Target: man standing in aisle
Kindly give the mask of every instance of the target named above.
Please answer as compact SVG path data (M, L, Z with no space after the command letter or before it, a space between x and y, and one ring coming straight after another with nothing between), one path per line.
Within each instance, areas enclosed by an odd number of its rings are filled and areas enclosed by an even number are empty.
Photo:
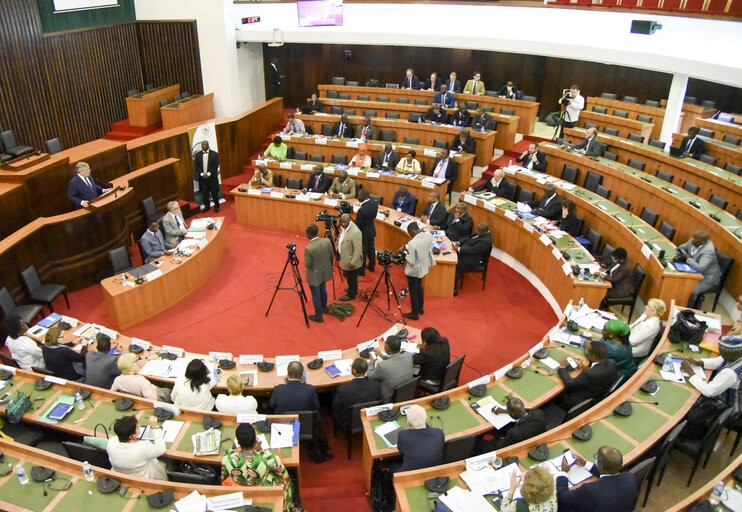
M378 203L374 200L369 198L370 195L367 189L363 188L357 193L357 197L361 204L359 209L356 214L356 225L360 230L362 235L363 255L363 262L359 275L364 276L366 268L371 272L375 271L376 256L375 255L375 238L376 234L375 225L375 219L378 212Z
M339 223L341 230L338 239L337 245L340 258L340 265L345 274L348 285L347 289L347 294L339 299L341 301L350 301L355 299L358 291L358 272L363 263L363 251L361 230L351 221L349 214L344 214L340 216Z
M422 280L428 272L430 267L435 265L435 261L431 252L431 245L434 241L433 236L429 233L421 230L417 222L411 222L408 226L408 232L413 239L406 246L407 253L406 258L405 274L407 278L411 304L411 311L402 315L407 319L418 320L420 315L424 314L424 294Z
M194 178L198 183L204 206L204 213L209 211L211 203L210 196L213 200L216 212L220 211L219 198L219 182L218 178L219 170L219 156L217 152L209 149L209 144L206 140L201 142L201 151L196 152L193 157L195 165Z
M559 104L566 104L563 120L559 137L563 138L565 128L573 128L576 126L579 116L580 111L585 107L585 99L580 93L579 85L572 85L569 91L565 93L559 101Z
M312 298L315 314L307 317L314 322L323 322L323 315L327 310L327 299L326 282L332 279L333 275L332 263L333 259L333 249L332 244L328 238L318 238L318 227L314 224L310 224L306 229L306 234L310 241L309 245L305 248L304 259L306 271L306 279L309 286Z

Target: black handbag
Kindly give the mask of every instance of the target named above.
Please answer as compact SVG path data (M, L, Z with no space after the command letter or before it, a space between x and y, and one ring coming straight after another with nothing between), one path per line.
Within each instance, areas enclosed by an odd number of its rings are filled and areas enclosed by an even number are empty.
M696 318L692 310L681 310L678 314L675 321L671 326L668 337L672 343L680 343L685 342L693 344L697 344L702 340L707 328L706 322L701 321Z

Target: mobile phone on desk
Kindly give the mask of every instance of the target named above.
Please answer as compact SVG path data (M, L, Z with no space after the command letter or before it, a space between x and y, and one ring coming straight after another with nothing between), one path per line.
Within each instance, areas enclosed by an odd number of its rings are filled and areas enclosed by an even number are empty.
M564 459L569 465L571 465L575 463L575 458L570 449L566 449L563 453Z
M578 366L575 360L570 356L569 355L566 359L568 364L569 364L571 370L573 371L577 369L579 367Z

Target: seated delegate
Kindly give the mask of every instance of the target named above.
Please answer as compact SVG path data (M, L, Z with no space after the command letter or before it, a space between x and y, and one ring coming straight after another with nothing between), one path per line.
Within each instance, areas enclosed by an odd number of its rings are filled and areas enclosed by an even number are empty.
M450 362L450 347L448 339L440 335L438 331L432 327L425 327L421 333L421 338L422 342L419 353L413 355L413 365L419 367L419 375L422 382L435 386L441 383L447 367Z
M160 229L159 223L155 221L150 224L148 228L141 237L139 241L140 247L145 257L144 263L149 263L166 254L170 254L173 248L170 244L166 243Z
M500 509L503 512L558 512L554 478L547 468L539 465L531 467L522 478L516 470L511 473L509 491L502 501ZM515 493L518 488L520 483L522 498L519 500L514 500Z
M405 156L402 160L400 160L396 167L395 171L405 174L420 174L421 170L419 161L415 158L416 154L415 150L410 150Z
M216 410L223 413L240 414L253 414L257 412L257 401L252 395L243 396L244 384L241 376L237 375L231 375L227 380L228 395L224 394L219 394L216 399L215 404Z
M184 375L177 377L172 388L171 397L175 405L208 411L213 411L215 400L210 391L216 384L205 364L199 359L192 359L187 366Z
M471 216L468 212L468 207L466 203L461 202L456 205L456 207L452 217L449 213L449 219L445 228L446 236L453 242L457 242L471 235L473 228L473 220Z
M356 198L356 185L353 179L349 177L347 170L342 170L339 176L334 179L329 191L333 198L346 199Z
M468 270L483 268L492 250L492 237L487 222L482 222L477 227L477 232L454 243L454 247L458 252L458 260L456 265L454 285L454 296L458 296L458 283L463 273Z
M171 401L171 392L169 388L158 388L144 376L136 374L140 369L137 356L132 353L125 353L120 356L116 365L122 374L115 378L111 386L111 390L113 391L126 393L152 400L167 402Z
M297 119L294 113L289 113L287 117L287 124L282 132L288 135L301 134L305 134L306 130L303 122L301 119Z
M589 367L584 367L581 363L577 362L578 369L583 369L576 377L572 377L571 371L568 367L566 359L561 361L558 373L564 384L564 389L561 395L561 402L564 409L568 410L588 399L599 400L603 398L617 379L617 369L615 360L607 358L607 349L604 343L600 341L594 341L586 349L586 354L592 363Z
M163 480L167 478L164 464L158 461L158 457L162 456L166 450L162 428L158 426L158 420L153 414L149 419L149 425L152 430L154 441L142 440L136 440L140 434L140 428L136 416L124 416L117 419L113 428L115 435L109 439L106 448L113 470L125 474L140 478Z
M496 414L500 414L507 413L515 422L505 426L505 434L495 442L493 449L497 450L539 435L546 431L546 422L544 412L538 409L526 409L524 403L518 398L510 395L507 399L505 408L501 408L493 405L492 412Z
M449 108L456 108L455 96L453 91L449 90L449 87L445 83L440 86L440 91L435 94L432 103L433 105L437 104Z
M631 267L627 252L624 248L618 246L611 254L611 258L612 262L610 267L607 271L600 272L604 279L613 285L606 293L606 298L622 297L631 296L634 291L634 285ZM607 307L607 304L604 300L603 307Z
M385 358L380 348L375 349L377 358L369 363L368 376L369 380L380 381L381 387L382 399L385 403L391 401L394 392L394 388L413 377L413 370L412 355L406 352L400 352L401 342L400 338L396 336L388 336L385 342L384 350L387 354Z
M425 80L424 84L421 88L422 90L431 91L438 91L441 87L441 81L436 72L432 72L429 78Z
M274 160L281 161L285 160L287 156L288 148L286 144L282 142L281 136L276 135L273 140L273 143L269 145L263 155L263 159L273 158Z
M30 370L34 367L40 368L44 368L45 364L42 350L36 341L25 335L28 328L27 324L23 319L16 315L9 315L4 319L3 326L7 336L5 340L5 345L10 352L11 356L16 362L21 369Z
M580 224L579 219L575 212L576 210L576 205L572 200L567 199L562 202L562 213L555 223L560 230L565 232L574 237L581 235L579 234Z
M403 184L395 193L392 202L392 208L408 215L414 215L416 203L416 199Z
M336 426L346 427L349 420L350 408L354 405L381 400L381 387L379 382L367 378L368 364L366 360L362 358L357 358L352 362L351 371L353 378L351 382L338 386L332 401L332 410L333 416Z
M375 165L378 169L383 170L395 169L400 159L398 153L394 152L391 144L387 142L384 146L384 150L378 153L376 160Z
M630 327L626 322L618 319L611 319L604 325L602 333L602 340L606 347L606 358L612 359L616 362L617 376L627 379L636 371L636 365L634 361L631 347L629 343ZM585 343L586 350L591 341L587 340Z
M464 128L460 133L451 143L448 148L451 152L475 154L476 152L476 142L470 133L470 129Z
M443 459L443 450L445 441L443 430L439 428L434 428L427 424L427 415L425 409L419 405L415 404L409 407L406 414L406 419L409 429L399 431L397 447L402 458L401 464L392 467L392 472L402 472L440 465Z
M115 378L121 374L117 364L118 362L117 356L113 354L108 354L111 350L111 342L109 336L99 333L96 337L96 351L88 351L85 355L85 383L106 389L110 388Z
M661 323L660 319L664 314L666 310L666 305L662 300L655 298L651 298L647 303L644 311L637 320L630 325L631 331L629 337L629 342L632 348L632 353L634 358L646 357L652 349L652 345L661 328Z
M698 308L702 305L703 295L718 285L721 278L721 271L716 254L714 245L710 238L709 232L705 230L698 230L693 235L691 239L677 247L676 260L684 262L694 268L703 275L703 279L699 281L689 297L687 307L692 308Z
M162 221L162 229L164 232L164 238L166 243L173 247L177 246L179 242L183 239L188 230L178 201L169 201L167 204L168 213L163 216Z
M46 370L53 372L55 376L64 379L76 381L80 380L84 377L76 368L82 369L82 364L85 359L86 347L83 347L80 352L75 351L67 345L63 344L64 332L57 327L52 327L47 331L42 349L44 360Z
M367 148L365 144L359 144L358 149L358 153L354 155L349 163L349 167L358 167L362 169L369 169L372 165L372 160L371 156L367 154Z
M532 208L532 212L549 220L554 220L558 219L562 211L561 205L562 205L561 199L556 192L556 188L551 182L545 186L543 196L538 201L531 201L527 204Z
M274 180L273 173L266 165L261 163L257 167L254 172L253 176L249 183L251 186L268 187L274 187Z

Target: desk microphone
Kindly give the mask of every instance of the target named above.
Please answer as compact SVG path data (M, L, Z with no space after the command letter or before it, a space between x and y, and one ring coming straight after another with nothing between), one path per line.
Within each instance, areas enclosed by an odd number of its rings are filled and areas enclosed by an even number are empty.
M700 204L699 204L695 201L691 201L688 203L697 209L699 209L701 208Z
M642 179L640 180L646 181L644 182L652 183L650 179L648 177L644 176L640 178Z
M652 402L639 400L627 400L621 403L635 403L651 405L655 405L655 406L659 405L659 402L657 401Z
M95 183L103 188L115 188L109 183L107 183L100 180L91 174Z
M725 210L719 209L718 208L716 212L709 215L710 217L711 218L717 222L721 223L721 217L718 215L724 211Z

